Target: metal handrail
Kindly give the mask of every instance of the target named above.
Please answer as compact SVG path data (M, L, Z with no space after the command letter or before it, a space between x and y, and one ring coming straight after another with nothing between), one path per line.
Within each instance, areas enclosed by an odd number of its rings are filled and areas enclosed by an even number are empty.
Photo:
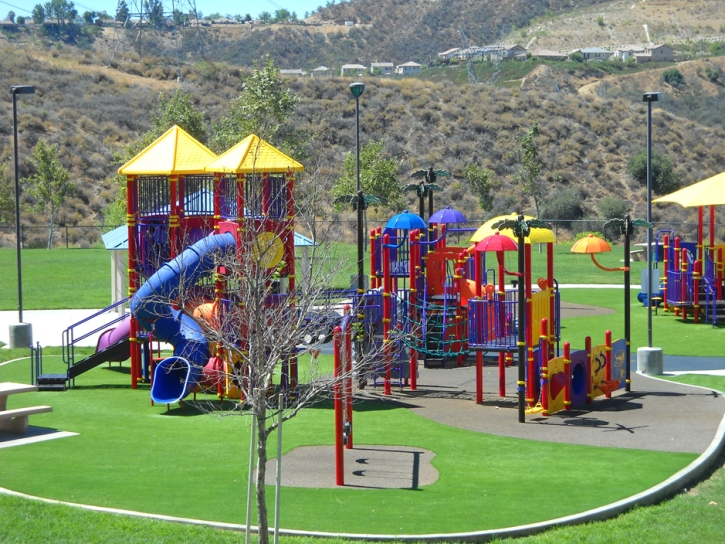
M131 297L127 297L97 312L71 325L62 332L62 354L63 360L69 367L75 364L75 359L74 348L77 343L125 319L128 314L122 314L116 318L76 338L75 335L75 328L92 320L128 302Z

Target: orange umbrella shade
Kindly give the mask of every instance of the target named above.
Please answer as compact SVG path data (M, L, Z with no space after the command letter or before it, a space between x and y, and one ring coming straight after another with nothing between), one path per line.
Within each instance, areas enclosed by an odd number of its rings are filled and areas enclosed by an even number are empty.
M480 252L489 252L494 251L498 252L505 251L514 251L518 249L518 247L515 241L507 236L501 235L498 231L493 234L488 236L480 241L475 246L475 251Z
M590 234L589 235L576 241L572 246L570 251L573 253L582 254L593 254L611 251L610 245L603 239Z

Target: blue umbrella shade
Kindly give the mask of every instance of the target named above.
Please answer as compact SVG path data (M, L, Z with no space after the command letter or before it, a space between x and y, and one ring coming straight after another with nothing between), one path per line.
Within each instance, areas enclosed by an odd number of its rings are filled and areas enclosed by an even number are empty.
M463 213L448 206L446 208L438 211L429 217L428 224L463 224L467 223L467 219Z
M411 213L406 210L405 211L392 217L386 225L385 229L399 229L403 230L422 229L426 229L428 224L419 216L417 214Z

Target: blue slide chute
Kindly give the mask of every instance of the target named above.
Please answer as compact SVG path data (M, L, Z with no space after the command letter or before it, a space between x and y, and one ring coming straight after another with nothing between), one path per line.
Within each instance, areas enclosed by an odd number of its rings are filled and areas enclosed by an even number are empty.
M180 293L194 286L203 275L215 269L214 257L236 248L236 243L231 233L207 236L188 248L174 259L166 263L140 287L131 300L131 311L143 328L153 333L155 340L166 342L174 346L174 356L164 360L155 368L151 393L152 400L157 403L165 404L178 402L190 393L197 383L210 356L207 339L201 326L191 317L179 310L174 310L169 302L177 299Z

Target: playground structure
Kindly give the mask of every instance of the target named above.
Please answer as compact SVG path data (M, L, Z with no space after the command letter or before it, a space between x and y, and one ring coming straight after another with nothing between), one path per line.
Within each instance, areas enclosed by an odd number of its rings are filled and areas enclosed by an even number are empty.
M151 382L151 402L170 404L181 401L202 383L215 386L219 396L244 397L239 380L241 362L210 341L206 331L216 326L219 313L237 301L224 270L218 268L217 256L263 246L266 270L280 266L275 297L296 296L293 195L295 174L302 166L252 134L218 157L178 127L174 127L118 170L127 177L127 204L130 316L120 316L102 332L95 354L75 363L75 323L64 336L64 359L70 363L67 374L50 377L39 372L37 383L50 387L52 379L64 383L102 362L131 359L131 386L135 389L140 381ZM543 410L548 382L547 362L557 356L560 337L558 292L554 275L553 252L554 234L548 229L534 228L518 247L508 231L496 232L492 227L500 218L492 219L475 232L468 246L450 245L453 238L472 233L463 214L447 207L430 216L429 222L407 211L392 217L385 228L370 232L371 288L361 294L351 290L332 293L328 297L347 301L354 311L343 319L346 326L355 326L355 345L359 344L374 385L382 381L385 396L391 394L391 386L417 388L418 359L428 367L461 366L474 354L476 367L476 401L483 402L483 362L485 356L498 356L499 394L505 396L505 367L513 365L515 351L526 375L517 385L530 411ZM287 353L282 362L281 387L293 390L298 385L296 353ZM534 281L531 245L546 244L545 276ZM505 268L504 252L515 250L522 257L520 269L514 273ZM174 357L153 357L152 341L171 343ZM245 332L239 331L239 349L245 351ZM512 276L519 288L506 286L505 276ZM495 252L496 264L487 266L486 256ZM540 335L535 332L543 321L545 329ZM363 359L355 362L364 374ZM358 377L362 385L368 374Z
M64 361L69 365L67 374L42 375L42 363L37 366L37 383L42 388L63 388L78 375L104 362L131 360L131 388L143 380L151 382L151 401L165 403L178 402L194 390L201 378L215 374L220 395L240 395L237 384L217 379L222 372L227 376L233 373L208 341L203 329L223 302L227 303L224 277L218 273L214 256L229 251L242 250L248 236L257 236L252 242L265 256L265 266L278 269L279 294L295 290L294 222L293 203L294 173L302 170L303 166L252 134L218 157L176 125L118 170L127 177L127 206L130 315L123 315L79 336L75 331L129 300L123 300L68 328L63 339ZM75 362L75 347L78 341L103 330L94 355ZM163 359L153 358L151 341L170 343L174 348L174 357ZM290 354L290 360L286 362L288 386L294 387L297 378L294 354ZM180 293L184 294L185 308L175 306Z
M696 206L698 213L697 242L688 242L671 230L661 230L657 232L655 241L656 249L653 260L658 265L662 262L662 300L665 312L671 312L685 320L691 313L694 323L698 323L702 315L706 322L716 326L719 319L725 318L725 299L723 295L723 286L725 279L725 262L723 258L725 244L715 244L715 206L725 204L725 172L712 177L655 200L656 203L677 203L687 208ZM709 235L706 247L704 238L705 222L704 207L709 206Z
M472 352L476 354L476 401L483 401L483 354L494 353L499 357L499 395L505 396L505 367L513 364L513 353L518 349L518 296L515 288L506 287L505 276L511 275L524 284L527 310L526 330L528 379L526 385L528 407L539 404L540 389L537 378L539 350L534 341L533 324L546 317L549 329L546 335L549 342L548 356L553 356L555 343L559 340L558 296L553 275L553 232L539 228L526 241L527 266L522 277L504 268L504 251L518 249L509 236L495 232L490 226L502 218L492 219L475 232L468 247L448 245L450 235L470 234L465 215L447 208L432 215L428 225L418 216L407 211L392 217L385 227L371 232L371 287L382 291L384 310L382 342L386 345L402 342L411 353L406 366L396 347L391 348L386 360L384 376L384 394L390 394L391 363L399 376L409 376L411 389L416 389L416 374L419 357L427 367L446 367L450 362L460 367ZM547 243L547 277L539 280L537 293L532 290L531 243ZM486 268L486 252L496 252L498 268Z

